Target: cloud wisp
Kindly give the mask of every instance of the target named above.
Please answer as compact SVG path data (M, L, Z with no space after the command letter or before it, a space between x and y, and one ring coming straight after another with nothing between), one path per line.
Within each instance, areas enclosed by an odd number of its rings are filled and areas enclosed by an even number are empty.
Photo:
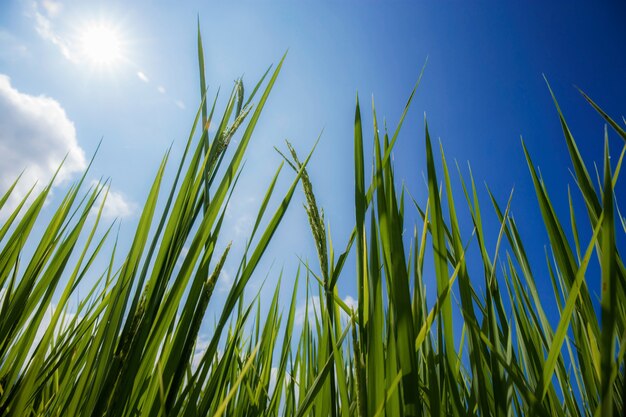
M33 15L35 22L35 30L40 37L56 46L63 56L71 62L77 63L78 59L73 47L66 37L61 36L55 28L53 21L59 14L62 8L60 3L47 1L44 0L40 3L32 2ZM53 7L49 5L54 4L56 5ZM41 11L40 6L45 11Z
M63 7L63 5L60 1L50 0L42 0L41 4L42 8L46 11L49 16L56 17L60 13Z
M0 29L0 60L13 61L24 57L29 54L28 48L23 44L21 40L11 33L5 30Z

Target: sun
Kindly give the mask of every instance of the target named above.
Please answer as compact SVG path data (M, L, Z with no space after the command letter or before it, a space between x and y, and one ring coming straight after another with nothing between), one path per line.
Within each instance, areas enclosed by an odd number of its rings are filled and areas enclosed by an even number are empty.
M102 22L86 25L79 37L82 54L87 61L94 66L99 67L113 67L121 62L123 58L123 40L119 31L112 25Z

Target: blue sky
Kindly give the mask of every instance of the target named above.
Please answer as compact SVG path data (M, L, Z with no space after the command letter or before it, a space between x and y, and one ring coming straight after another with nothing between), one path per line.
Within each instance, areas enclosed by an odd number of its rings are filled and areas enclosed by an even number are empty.
M69 150L69 165L62 188L76 178L102 137L103 142L89 180L111 176L113 197L108 219L121 218L121 240L131 233L161 157L172 142L174 162L179 155L199 102L196 45L196 19L199 14L205 49L209 92L214 93L219 85L227 92L241 74L248 88L289 49L283 70L261 119L247 157L246 168L227 219L229 236L243 243L264 189L281 159L272 148L288 138L302 155L308 151L323 128L323 135L309 170L319 203L324 209L337 247L343 247L353 226L353 125L355 94L358 90L367 126L371 126L369 103L373 93L378 113L393 129L427 56L427 68L394 153L396 176L418 200L425 201L423 113L427 114L432 137L441 139L449 161L456 159L464 169L469 160L478 185L487 182L503 206L514 185L513 212L541 275L545 273L543 248L547 241L519 140L522 135L535 162L541 169L558 213L567 218L567 184L573 185L569 158L556 113L541 74L546 74L558 98L585 160L601 162L604 123L575 90L578 85L615 118L623 116L626 93L626 56L623 52L626 8L621 2L574 2L546 4L409 2L213 2L10 0L0 4L0 75L5 107L34 100L37 114L14 113L43 122L40 129L28 130L29 138L14 117L0 115L0 149L13 152L0 160L0 191L26 167L26 180L44 179ZM284 265L286 277L294 275L298 256L316 260L300 194L290 209L262 265L257 282L261 281L274 261L269 288ZM80 51L79 42L89 28L102 23L116 28L123 46L124 58L107 68L98 68ZM347 273L340 283L341 295L355 297L354 284ZM612 152L616 155L622 143L611 133ZM491 221L489 228L494 248L498 225ZM292 178L286 170L279 185L284 189ZM625 195L624 181L618 183L617 196ZM412 230L415 214L407 216L407 228ZM484 192L484 210L493 218Z

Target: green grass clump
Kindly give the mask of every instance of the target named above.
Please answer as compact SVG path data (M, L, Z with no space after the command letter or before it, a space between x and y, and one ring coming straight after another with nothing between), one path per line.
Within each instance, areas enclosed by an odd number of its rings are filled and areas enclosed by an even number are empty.
M571 193L569 219L557 217L547 190L522 144L549 240L547 255L549 276L559 314L556 329L550 323L536 285L536 279L511 211L511 197L504 207L489 193L499 230L494 248L488 247L474 178L459 176L466 203L457 205L443 148L437 164L426 122L425 143L428 195L426 202L411 201L405 208L406 192L397 189L390 156L417 86L413 90L395 132L380 133L373 103L373 161L372 177L366 180L361 109L357 98L354 126L355 226L345 249L337 255L306 169L311 153L302 162L290 144L285 159L296 175L272 216L267 211L282 164L269 184L244 253L217 250L225 210L239 176L242 159L283 62L267 72L246 98L242 80L237 81L220 118L215 114L216 100L207 102L201 37L197 32L202 100L170 190L162 188L169 151L158 169L127 254L118 254L117 243L109 254L103 250L112 228L96 239L108 184L93 185L83 192L84 177L71 187L51 216L42 235L33 237L34 224L40 216L53 182L35 196L26 196L0 227L0 416L259 416L417 416L470 415L613 416L625 413L626 271L615 239L626 223L617 208L615 189L626 147L612 167L606 133L603 178L596 189L555 99L556 105L587 218L575 218ZM299 270L286 312L280 308L278 286L263 318L257 301L243 302L245 289L291 201L299 182L303 186L307 213L320 264L316 267L303 263L309 295L309 280L318 281L319 305L307 309L300 334L294 327ZM193 363L200 327L227 256L239 256L238 273L199 361ZM358 305L354 311L338 296L338 284L351 251L355 250ZM93 264L97 256L109 257L108 267L76 307L69 302L86 276L95 274ZM589 288L586 276L595 257L601 272L601 289ZM415 210L421 220L410 239L405 234L405 210ZM467 267L469 246L479 249L481 269ZM624 141L625 130L585 96ZM469 214L474 228L470 235L462 235L458 217ZM436 302L426 299L424 281L437 283ZM42 336L36 334L47 313L52 317ZM591 296L600 290L600 312L595 311ZM13 186L0 199L0 211L13 193ZM234 151L231 139L238 131L241 137ZM88 215L98 213L89 229ZM566 237L565 228L571 228L572 241ZM210 138L209 125L218 126Z

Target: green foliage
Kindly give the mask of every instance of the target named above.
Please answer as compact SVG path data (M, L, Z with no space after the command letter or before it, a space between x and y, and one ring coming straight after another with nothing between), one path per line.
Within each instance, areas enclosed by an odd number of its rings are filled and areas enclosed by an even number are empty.
M413 89L394 133L380 132L373 102L373 168L368 185L364 159L364 132L358 96L354 120L355 224L345 249L337 257L323 211L318 207L306 166L312 154L302 161L289 143L286 161L296 175L273 214L267 214L282 164L269 184L243 254L231 254L229 245L218 251L225 210L237 182L243 156L283 63L266 73L246 98L242 80L237 80L220 118L215 113L217 96L209 110L201 36L197 30L201 101L170 191L161 197L169 151L159 166L128 252L120 257L116 243L110 253L104 253L112 225L97 239L108 183L97 184L82 192L85 176L69 189L38 237L32 234L54 180L35 196L32 190L0 224L0 415L31 416L175 416L415 416L474 415L611 416L625 413L626 273L616 240L617 226L626 224L618 209L615 188L626 148L612 167L606 132L602 186L595 188L560 108L554 99L588 219L576 219L571 191L569 197L569 219L558 218L546 186L522 143L549 242L546 278L535 275L511 211L513 191L503 211L495 197L487 190L499 229L495 246L489 248L475 179L459 177L465 204L458 205L443 148L437 164L426 122L424 131L428 199L405 208L405 191L397 189L391 154L417 86ZM307 213L319 262L317 268L304 262L297 272L286 313L281 307L279 285L262 318L259 298L245 305L245 289L291 201L299 182L303 187ZM196 357L200 328L224 263L228 257L239 256L238 273L200 357ZM94 276L94 259L106 255L109 265L76 306L69 302L86 276ZM558 323L553 328L545 311L546 296L539 296L536 279L550 280L559 312ZM297 290L303 270L306 277L306 300L315 289L320 303L307 303L301 329L295 326ZM339 279L355 276L359 302L354 311L338 296ZM602 288L588 288L588 267L597 257ZM587 101L625 141L623 128L583 93ZM413 209L422 223L413 226L413 236L406 236L405 212ZM354 245L356 265L353 275L342 273ZM473 233L462 235L459 217L467 214ZM468 266L469 247L477 248L479 268ZM436 283L437 299L426 299L425 282ZM14 192L14 184L0 199L0 210ZM593 308L592 294L600 292L600 312ZM231 153L231 139L242 129L244 133ZM36 335L45 319L50 321L42 334ZM565 225L570 224L573 240L567 238ZM218 126L211 138L208 126Z

